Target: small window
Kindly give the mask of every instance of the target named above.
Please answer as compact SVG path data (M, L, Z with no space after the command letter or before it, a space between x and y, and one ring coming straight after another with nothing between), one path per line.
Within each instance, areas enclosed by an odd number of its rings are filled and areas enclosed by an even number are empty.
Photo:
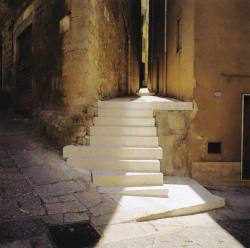
M182 49L182 18L179 18L177 21L177 30L176 45L176 51L177 53L181 51Z
M208 142L208 153L211 154L221 154L221 142Z

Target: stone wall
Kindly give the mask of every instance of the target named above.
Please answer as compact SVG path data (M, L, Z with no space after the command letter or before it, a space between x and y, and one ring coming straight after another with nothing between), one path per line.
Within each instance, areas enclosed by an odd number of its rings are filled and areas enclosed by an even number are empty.
M189 176L191 173L190 147L190 138L191 124L194 116L194 112L190 111L155 111L156 124L159 140L159 144L163 150L163 158L161 161L161 170L164 174L168 175L183 176Z
M130 6L130 1L102 0L98 1L94 0L87 1L77 0L33 0L21 7L16 16L5 22L5 29L3 33L4 88L10 92L15 106L16 76L16 57L18 46L16 39L28 26L32 25L32 93L33 99L32 112L34 119L41 128L42 132L52 140L61 145L72 143L88 144L87 140L89 127L92 123L95 110L95 106L98 99L104 99L127 94L128 90L128 38Z
M70 112L78 111L87 104L94 105L98 99L110 98L127 93L127 46L125 20L128 10L122 1L108 0L98 1L90 0L92 1L72 0L69 7L71 11L71 25L69 31L65 34L64 41L64 54L63 77L65 97L64 102Z

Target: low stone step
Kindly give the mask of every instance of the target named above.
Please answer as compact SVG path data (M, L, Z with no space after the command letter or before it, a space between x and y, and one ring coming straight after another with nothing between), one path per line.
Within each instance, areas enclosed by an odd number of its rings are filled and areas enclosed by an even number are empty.
M63 149L63 157L66 158L72 158L76 157L81 158L99 158L97 157L108 158L141 159L152 159L150 160L158 159L162 159L162 148L160 147L149 147L151 148L145 147L114 147L104 146L106 147L100 146L80 146L68 145L70 146L65 146Z
M90 135L93 136L97 135L100 136L108 136L106 135L115 136L155 136L157 135L157 131L156 127L122 127L110 126L106 127L96 126L91 126L90 129Z
M158 160L128 160L124 159L104 158L79 158L73 157L75 158L69 158L67 161L68 165L72 166L79 169L94 170L114 171L141 172L160 172L160 161Z
M148 97L140 97L140 100L135 98L127 99L117 99L109 101L99 101L98 103L98 107L100 108L113 109L111 108L128 109L150 109L157 110L178 111L192 111L193 109L193 103L191 102L186 102L175 100L175 99L152 97L146 96Z
M158 137L153 137L133 136L101 136L103 137L97 136L91 136L90 139L90 145L105 145L116 146L135 147L158 147L159 145L158 141Z
M168 191L167 187L163 185L164 186L147 186L127 187L118 186L114 187L98 187L98 191L101 193L105 194L109 194L128 195L134 196L161 197L168 197Z
M163 174L161 173L145 173L139 172L141 173L131 172L121 172L93 171L92 174L93 183L97 186L102 186L106 187L113 186L159 186L163 185Z
M143 117L139 118L133 117L122 117L118 118L112 117L95 117L94 122L96 127L97 126L135 126L146 127L146 126L150 127L154 127L155 125L155 119L151 117Z
M152 104L151 102L135 101L98 101L98 108L114 108L131 109L152 109Z
M98 108L98 116L103 117L140 117L153 117L153 110L151 109L132 109L114 108Z

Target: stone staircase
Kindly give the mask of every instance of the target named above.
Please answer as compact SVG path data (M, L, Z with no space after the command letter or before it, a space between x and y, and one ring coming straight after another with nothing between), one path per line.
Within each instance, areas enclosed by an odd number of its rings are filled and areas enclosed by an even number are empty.
M68 165L92 171L92 181L98 188L100 193L105 193L142 196L163 197L168 197L168 192L163 183L163 175L160 171L160 160L162 157L162 150L158 143L157 130L155 126L155 121L152 108L142 102L128 102L98 101L98 117L95 117L94 126L90 127L90 146L76 146L70 145L63 148L63 157L67 159Z

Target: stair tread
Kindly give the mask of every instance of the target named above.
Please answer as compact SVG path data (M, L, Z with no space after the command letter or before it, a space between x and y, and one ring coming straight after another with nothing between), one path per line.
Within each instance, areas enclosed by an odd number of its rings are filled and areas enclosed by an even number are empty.
M129 172L113 171L92 171L93 176L142 176L140 175L145 176L160 175L164 175L160 172Z
M159 162L159 160L157 159L123 159L108 157L85 157L87 158L81 157L76 157L76 156L72 158L69 159L73 159L88 160L96 160L100 161L104 160L113 161L130 162L139 162L144 163Z
M105 187L100 186L97 188L109 191L121 191L121 190L125 191L142 190L146 190L151 189L149 190L155 189L153 190L162 189L168 189L166 185L154 186L155 185L151 186L123 186L125 187L121 186L111 186L107 187L103 186Z
M65 148L70 147L70 148L81 149L91 149L110 150L114 149L123 150L162 150L162 148L160 146L156 147L131 147L123 146L125 147L108 146L105 147L101 146L93 146L89 145L91 146L75 145L68 145L70 146L66 146Z

